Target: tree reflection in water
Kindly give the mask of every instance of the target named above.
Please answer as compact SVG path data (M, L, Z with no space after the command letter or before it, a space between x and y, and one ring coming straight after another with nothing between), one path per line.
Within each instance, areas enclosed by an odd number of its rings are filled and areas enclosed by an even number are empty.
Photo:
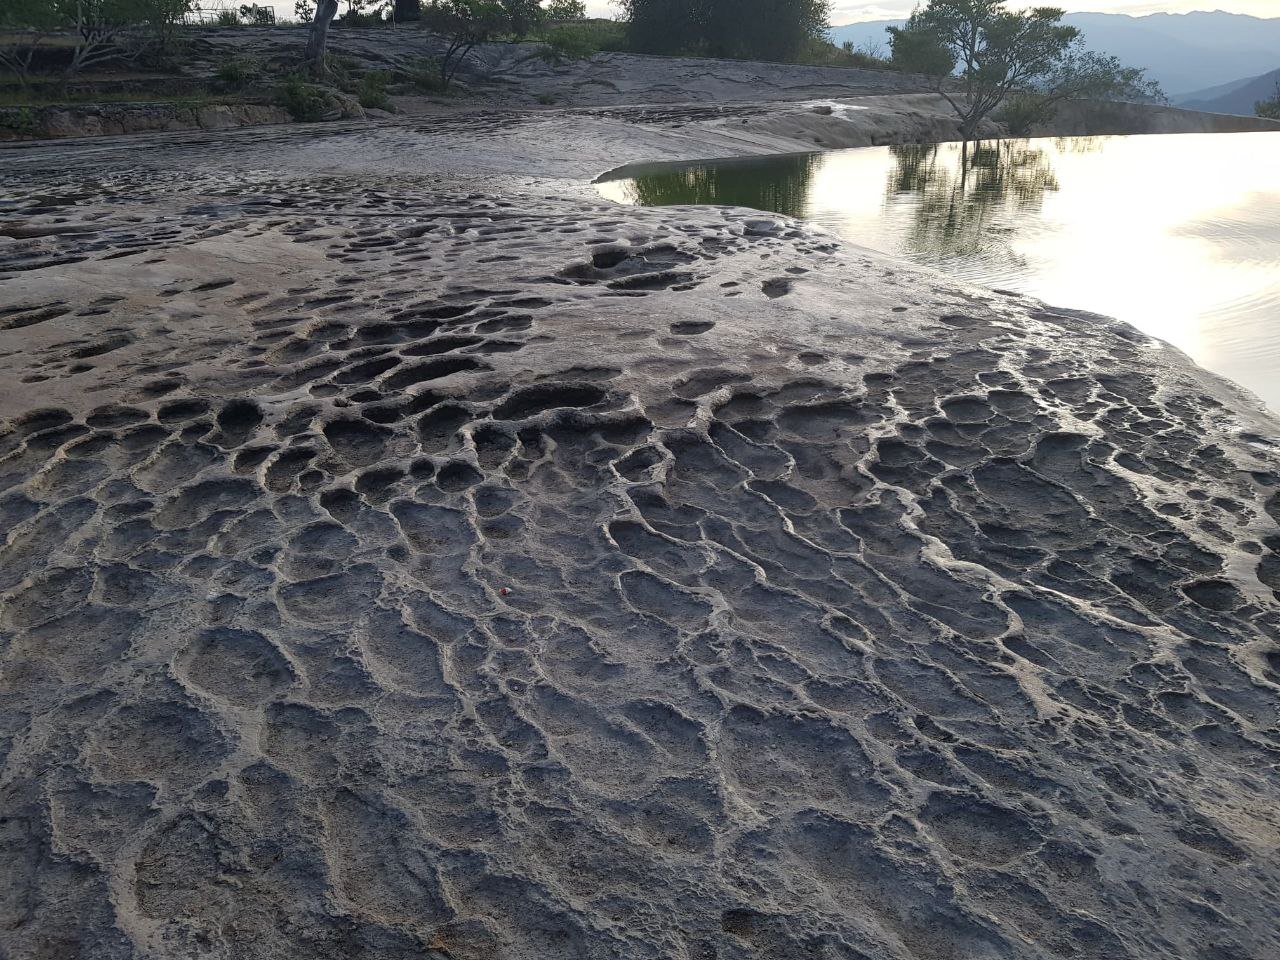
M1062 153L1100 150L1100 140L1072 138L1053 145L1020 140L894 146L867 150L884 163L846 163L857 151L738 158L680 166L664 165L629 171L633 176L605 185L616 199L647 206L692 205L732 205L812 219L841 231L877 209L880 225L869 232L891 237L893 250L919 262L967 273L980 263L995 268L978 272L1006 278L1023 273L1029 266L1014 249L1015 233L1033 230L1047 192L1059 190L1052 159Z
M615 201L651 204L736 204L791 214L852 244L937 269L958 279L1121 317L1186 351L1207 367L1242 382L1280 411L1280 338L1275 336L1280 283L1274 251L1280 223L1280 137L1262 134L1062 138L924 146L872 147L731 163L705 161L684 172L674 165L647 168L647 175L628 180L626 169L599 187L601 195Z
M1059 186L1048 154L1022 141L991 141L962 144L890 146L895 162L888 179L886 203L910 203L914 213L904 241L909 254L933 262L962 259L1005 257L1017 261L1010 244L1013 228L1027 213L1039 211L1047 191L1056 191Z
M707 204L741 206L798 217L805 214L814 175L821 163L818 153L723 161L637 175L629 185L632 202L647 206Z

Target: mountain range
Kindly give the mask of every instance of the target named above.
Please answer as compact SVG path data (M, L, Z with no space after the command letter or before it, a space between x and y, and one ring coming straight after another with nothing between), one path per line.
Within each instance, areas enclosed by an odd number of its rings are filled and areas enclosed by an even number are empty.
M1181 104L1186 97L1200 98L1220 85L1243 84L1280 67L1280 18L1262 18L1218 11L1181 14L1160 13L1137 17L1122 14L1070 13L1063 20L1081 30L1088 48L1117 56L1127 65L1146 68L1149 77L1158 81L1172 101ZM902 20L884 20L850 24L833 28L830 33L836 43L851 41L859 48L879 46L887 53L889 40L884 28L903 24Z
M1280 68L1262 75L1233 82L1190 94L1178 101L1179 106L1211 112L1252 115L1256 104L1260 101L1272 98L1280 91Z

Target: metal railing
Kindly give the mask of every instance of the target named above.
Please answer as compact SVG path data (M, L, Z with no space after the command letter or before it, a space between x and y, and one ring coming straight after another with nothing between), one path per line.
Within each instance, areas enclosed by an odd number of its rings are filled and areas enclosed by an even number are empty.
M213 0L198 5L184 17L184 22L190 24L216 24L234 18L236 23L250 25L273 25L277 22L274 5L241 4Z

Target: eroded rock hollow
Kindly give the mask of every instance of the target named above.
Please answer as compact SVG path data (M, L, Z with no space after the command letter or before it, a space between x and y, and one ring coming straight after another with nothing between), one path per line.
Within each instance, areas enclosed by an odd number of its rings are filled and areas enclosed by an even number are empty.
M638 211L549 196L458 194L408 184L190 176L104 179L90 198L56 193L35 175L7 206L12 228L0 252L3 428L0 432L0 760L0 953L8 957L606 958L1189 958L1278 957L1280 462L1273 424L1232 390L1121 324L909 271L791 221L738 211Z

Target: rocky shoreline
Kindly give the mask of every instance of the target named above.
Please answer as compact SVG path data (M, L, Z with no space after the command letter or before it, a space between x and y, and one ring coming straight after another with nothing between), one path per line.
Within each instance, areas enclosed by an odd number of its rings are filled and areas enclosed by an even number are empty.
M149 103L110 103L26 108L14 107L0 108L0 140L35 140L111 136L149 132L193 130L224 130L242 127L289 123L291 119L287 111L280 107L267 104L219 103L186 104L166 102Z
M924 77L887 70L609 53L578 59L559 58L537 43L496 43L477 46L463 66L455 94L398 93L387 100L396 117L381 108L363 109L352 95L328 88L322 93L334 118L369 120L372 127L424 123L427 119L523 114L619 116L633 123L686 114L694 126L735 127L731 136L741 141L760 140L764 151L833 148L960 139L959 128L952 111ZM306 37L298 26L263 29L202 30L191 44L181 75L137 77L127 81L88 78L76 95L83 96L99 85L105 95L118 88L132 94L182 91L199 102L105 102L33 107L0 107L0 142L105 136L156 131L215 130L292 122L288 112L277 105L278 91L263 77L235 92L217 77L220 64L271 65L277 72L298 59ZM1056 120L1032 132L1038 136L1280 130L1280 122L1142 104L1076 103L1063 105ZM334 33L331 54L344 70L398 77L418 75L427 60L442 53L441 41L418 30L342 30ZM992 121L982 130L985 137L1008 136L1005 126Z
M695 104L672 104L657 111L672 117L684 111L709 127L720 128L741 144L752 143L771 152L956 141L962 136L950 107L937 95L924 93L851 97L795 103L764 102L735 104L706 111ZM181 103L153 102L0 108L0 142L66 139L158 132L213 131L294 123L286 109L269 103ZM1054 120L1031 131L1032 136L1072 136L1280 131L1280 122L1140 104L1078 103L1063 106ZM380 121L383 126L392 117L384 111L363 109L353 98L333 96L334 119ZM655 111L652 106L607 108L573 108L566 113L606 116L620 113L633 121ZM984 138L1005 138L1011 135L1000 123L987 122L981 131ZM488 116L491 112L464 108L440 111L435 116ZM421 115L390 122L392 126L423 123Z
M962 284L849 246L806 224L744 210L616 208L594 197L588 180L621 162L773 151L789 134L718 117L634 107L625 113L569 112L131 137L4 149L7 193L0 208L0 851L0 952L18 957L480 958L1185 958L1266 960L1280 953L1272 906L1280 889L1280 448L1276 422L1237 390L1122 323Z

